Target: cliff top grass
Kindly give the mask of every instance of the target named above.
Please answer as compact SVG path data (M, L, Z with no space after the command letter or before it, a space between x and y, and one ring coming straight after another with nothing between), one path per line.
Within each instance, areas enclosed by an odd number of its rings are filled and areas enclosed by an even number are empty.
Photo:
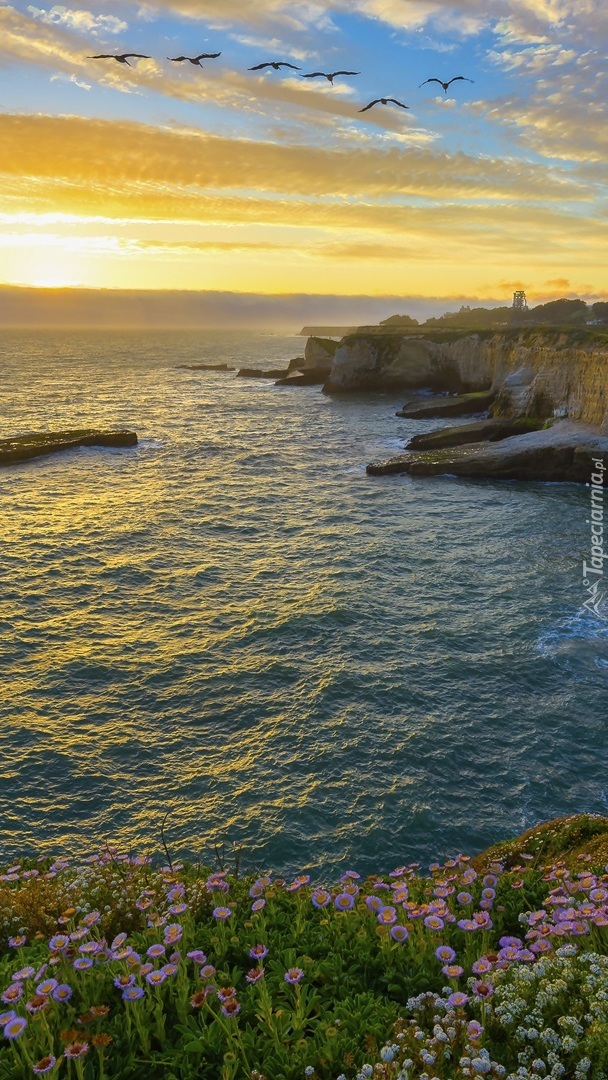
M536 825L515 838L497 843L472 859L472 866L480 867L497 858L509 869L520 861L522 853L531 854L537 862L562 860L569 869L576 868L583 853L589 856L592 863L597 866L608 862L608 817L590 814L567 817Z
M605 866L608 818L584 814L543 824L472 859L459 853L423 873L415 862L362 879L354 869L345 871L336 882L314 885L305 872L289 880L270 874L240 874L238 862L228 867L219 853L214 867L182 864L168 857L165 866L110 850L73 863L66 858L23 860L0 873L0 990L4 1011L0 1019L0 1077L11 1080L42 1074L87 1080L106 1077L175 1080L366 1080L450 1080L486 1076L515 1080L604 1080L608 1066L608 874Z
M546 342L554 347L567 348L578 346L595 346L601 348L608 348L608 329L582 326L564 326L531 323L515 325L497 325L493 327L445 328L405 327L396 332L393 327L385 329L381 327L363 326L343 339L344 343L349 344L361 339L375 340L380 337L384 340L389 339L397 346L406 338L422 338L438 344L449 343L476 336L484 341L499 336L509 341L518 340L524 343L535 342Z

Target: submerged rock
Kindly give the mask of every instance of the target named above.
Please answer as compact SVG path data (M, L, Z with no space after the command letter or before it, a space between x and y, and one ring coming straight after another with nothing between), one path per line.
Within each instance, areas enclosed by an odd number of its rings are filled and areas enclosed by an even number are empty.
M20 436L0 440L0 466L12 465L29 459L83 446L130 447L137 445L138 440L136 432L125 430L110 430L82 429L43 433L30 433Z
M287 377L289 373L288 369L272 369L246 368L242 368L237 371L237 377L252 378L262 378L275 379L285 377Z
M179 369L186 370L216 371L223 372L231 372L236 369L224 363L218 364L207 364L203 363L201 364L179 365Z
M487 390L468 394L419 398L406 403L396 414L399 417L418 419L438 417L448 417L473 414L486 411L492 403L495 396L494 392Z
M406 445L405 450L429 450L475 443L482 441L494 442L528 431L534 431L546 426L548 422L541 418L528 418L508 419L499 418L495 419L486 419L467 424L442 429L414 436Z

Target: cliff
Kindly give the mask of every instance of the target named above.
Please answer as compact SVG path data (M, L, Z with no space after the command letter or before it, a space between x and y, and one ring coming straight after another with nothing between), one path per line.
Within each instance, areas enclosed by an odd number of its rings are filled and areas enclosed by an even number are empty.
M579 420L608 432L608 334L600 331L526 328L514 330L477 332L473 334L440 332L415 335L392 335L354 334L343 339L336 349L326 387L331 392L366 390L428 389L461 393L491 389L496 397L491 413L502 416L567 417Z

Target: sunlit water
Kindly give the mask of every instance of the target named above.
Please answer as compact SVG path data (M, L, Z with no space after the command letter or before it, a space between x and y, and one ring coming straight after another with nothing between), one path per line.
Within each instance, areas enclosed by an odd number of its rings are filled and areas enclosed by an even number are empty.
M278 389L268 382L183 370L178 365L205 361L276 367L302 351L303 339L201 332L184 334L8 335L2 348L2 434L88 425L132 426L141 438L136 450L82 449L1 470L0 644L3 854L92 851L108 840L133 850L160 850L159 822L167 811L166 836L173 851L196 856L225 839L244 845L248 863L278 869L309 868L317 874L346 863L364 871L481 847L551 815L606 810L607 624L583 609L582 559L588 553L587 492L574 486L365 476L365 463L394 452L412 434L438 425L395 418L400 395L330 398L318 388Z

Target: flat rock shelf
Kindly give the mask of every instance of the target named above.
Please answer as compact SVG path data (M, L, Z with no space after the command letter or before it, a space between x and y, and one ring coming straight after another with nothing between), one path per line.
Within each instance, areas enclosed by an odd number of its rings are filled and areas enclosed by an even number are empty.
M136 432L125 430L100 430L90 429L68 430L56 432L30 433L10 438L0 439L0 466L10 466L37 457L51 454L83 446L98 446L120 448L137 446L138 439Z

